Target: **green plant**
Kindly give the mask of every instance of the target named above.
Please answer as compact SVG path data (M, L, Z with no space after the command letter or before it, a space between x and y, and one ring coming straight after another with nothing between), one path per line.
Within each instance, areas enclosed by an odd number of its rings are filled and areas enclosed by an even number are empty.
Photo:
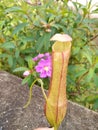
M68 0L59 1L55 2L52 0L42 0L40 5L32 1L32 4L27 4L29 3L22 0L19 1L17 0L6 1L8 0L1 0L0 5L0 56L1 66L0 64L1 69L11 72L15 69L19 67L23 67L22 70L24 70L24 67L28 67L29 62L33 57L39 53L51 52L52 41L50 43L50 37L56 33L64 33L68 34L73 38L71 58L69 64L67 80L67 86L68 98L79 103L84 105L91 109L97 110L98 108L98 52L98 45L93 41L98 35L98 19L94 18L90 18L90 15L95 12L98 13L98 9L91 11L91 1L85 6L77 2L72 2L74 6L74 12L67 4ZM22 76L22 73L18 72L17 71L16 75Z

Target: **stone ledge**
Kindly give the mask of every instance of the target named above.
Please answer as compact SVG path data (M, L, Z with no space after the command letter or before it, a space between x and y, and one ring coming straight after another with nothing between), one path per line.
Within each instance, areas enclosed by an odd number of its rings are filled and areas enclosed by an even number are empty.
M35 128L43 126L49 126L46 119L44 115L44 100L40 87L34 86L33 91L33 97L30 106L25 109L23 107L27 100L28 99L29 91L28 87L26 85L24 86L21 85L21 79L15 76L3 71L0 71L0 127L1 129L0 130L32 130ZM67 114L59 130L98 130L98 113L97 113L79 105L70 101L68 101L68 107Z

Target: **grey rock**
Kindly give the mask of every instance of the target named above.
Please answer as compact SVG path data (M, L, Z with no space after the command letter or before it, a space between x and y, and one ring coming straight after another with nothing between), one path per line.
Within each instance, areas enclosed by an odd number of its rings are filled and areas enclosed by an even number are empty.
M34 128L48 126L50 125L48 124L44 114L44 107L45 101L42 94L40 87L34 86L33 89L33 96L30 105L26 108L24 109L23 107L27 101L28 100L29 92L28 86L24 85L23 87L21 84L22 79L21 79L16 76L15 76L3 71L0 71L0 130L34 130ZM98 113L97 113L79 105L70 101L68 101L68 105L67 114L60 127L59 130L98 130Z

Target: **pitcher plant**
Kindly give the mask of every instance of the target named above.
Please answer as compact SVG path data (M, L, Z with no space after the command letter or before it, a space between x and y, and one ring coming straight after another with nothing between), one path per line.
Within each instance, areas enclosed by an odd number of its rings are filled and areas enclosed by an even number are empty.
M52 40L56 40L52 47L52 74L50 84L48 95L45 107L45 114L47 118L48 121L53 128L54 126L54 130L57 130L58 128L58 127L64 118L66 113L67 106L66 91L66 82L67 68L70 55L71 45L71 41L72 41L71 37L65 34L56 34L50 39Z
M24 107L27 107L29 104L31 99L32 93L32 88L37 80L41 85L42 91L46 101L45 106L45 114L47 119L51 126L55 130L57 130L59 126L64 118L66 114L67 105L66 90L66 82L67 68L70 55L71 47L71 42L72 40L70 36L66 34L56 34L49 40L54 41L55 41L53 45L52 46L52 53L51 57L49 53L41 54L40 54L34 58L33 59L35 62L38 61L38 63L35 67L36 72L38 72L40 77L35 80L31 85L30 90L30 95L29 99L27 103ZM43 84L43 83L41 79L39 79L41 78L45 78L46 77L50 77L50 84L49 88L48 95L47 97L44 91ZM34 71L28 70L30 71L26 70L24 74L26 76L30 74L30 73ZM41 129L43 128L39 128L37 129ZM43 59L40 59L41 58Z

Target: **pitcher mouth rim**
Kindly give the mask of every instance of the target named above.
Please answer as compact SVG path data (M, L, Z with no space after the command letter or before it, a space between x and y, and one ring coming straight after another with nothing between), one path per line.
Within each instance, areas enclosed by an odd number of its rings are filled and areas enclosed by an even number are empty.
M71 42L72 40L72 38L67 34L60 34L58 33L54 35L50 40L50 41L54 41L65 42Z

